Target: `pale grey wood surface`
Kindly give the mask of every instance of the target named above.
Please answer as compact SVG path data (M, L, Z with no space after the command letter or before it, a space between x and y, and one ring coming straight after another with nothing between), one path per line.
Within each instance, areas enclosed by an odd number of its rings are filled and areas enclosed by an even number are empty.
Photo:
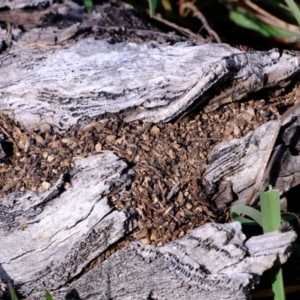
M216 200L219 206L225 206L227 202L233 202L233 194L229 192L229 188L238 197L235 201L235 204L245 204L252 192L255 181L265 159L267 148L272 138L273 132L278 121L271 121L262 125L255 130L250 132L244 137L217 144L213 149L210 154L208 167L204 175L204 185L213 187L212 186L223 182L232 184L224 189ZM300 109L290 116L283 124L282 133L282 143L276 146L271 157L262 182L260 187L265 188L271 185L283 194L300 183L300 157L295 153L299 153Z
M134 213L115 210L105 196L114 188L121 188L120 193L124 193L134 174L127 167L126 163L109 151L100 154L75 160L75 168L70 171L71 187L65 191L61 190L66 179L63 175L55 186L49 191L41 195L30 192L23 194L13 194L1 199L0 214L0 236L5 242L0 249L0 276L2 283L12 279L20 292L32 299L43 299L42 291L50 290L55 299L147 299L151 296L154 299L215 299L221 295L225 299L248 299L250 291L264 270L271 268L275 261L285 262L290 253L290 242L297 238L293 231L283 233L277 232L253 238L246 242L239 223L221 224L211 223L195 229L184 237L161 247L143 245L136 242L118 251L102 263L85 274L81 274L88 263L99 255L112 244L135 228L136 224Z
M209 300L222 299L250 299L250 292L254 284L259 280L259 276L267 269L271 267L277 259L281 262L285 262L291 250L289 243L297 237L293 231L282 233L276 232L254 237L247 241L241 230L241 223L234 222L227 224L207 224L194 230L184 237L161 247L147 246L140 243L133 243L114 254L107 260L86 274L66 288L54 293L55 299L61 300L66 299L72 300L83 299L121 299L125 300L144 299L179 299L194 300L205 299ZM42 299L37 294L33 299Z
M43 6L50 5L53 3L53 0L12 0L14 1L8 0L0 0L0 8L18 9L23 8L35 8L39 6Z
M7 198L0 198L0 235L1 239L0 256L0 279L5 280L13 280L15 285L26 295L46 289L56 289L60 286L65 284L81 272L86 265L98 256L110 246L135 228L136 224L134 213L116 210L109 202L106 196L112 189L120 188L120 193L124 193L126 186L130 183L133 174L127 170L127 164L110 151L100 154L76 160L74 169L70 173L71 187L65 191L61 190L64 183L63 176L51 190L40 195L33 192L27 192L23 194L10 194Z
M246 299L253 284L261 273L272 266L277 257L283 264L290 252L289 243L295 239L294 232L274 233L257 237L245 242L240 226L236 223L223 225L211 224L196 229L185 237L159 248L133 243L118 251L102 264L83 275L82 272L88 263L136 227L135 213L118 211L109 203L106 195L114 188L121 188L121 194L133 176L126 163L110 152L106 152L99 155L78 159L75 168L70 172L72 187L62 193L62 187L66 178L62 176L53 190L41 195L30 192L23 194L13 194L0 200L0 235L2 242L0 249L0 283L12 279L21 292L35 299L43 299L41 292L51 289L55 299L80 299L70 295L70 291L77 292L81 299L201 299ZM179 115L191 106L206 102L205 110L211 110L225 103L238 100L252 92L276 85L285 86L291 78L299 73L299 53L295 52L273 50L266 52L244 52L224 44L194 45L190 43L178 44L174 46L152 42L141 45L130 43L111 44L107 41L90 38L63 44L78 31L77 22L68 28L60 29L52 27L23 34L19 42L13 43L8 52L0 56L0 109L19 121L28 129L47 129L65 130L75 124L86 125L93 120L109 118L111 113L116 113L127 122L140 119L146 122L168 121ZM239 185L245 190L252 184L254 174L259 168L259 158L255 164L248 166L243 159L248 156L255 157L254 151L257 144L263 150L268 141L267 131L274 125L268 122L265 127L230 145L231 150L237 146L236 167L252 167L252 173L243 173L244 182L235 183L236 177L227 174L231 164L220 167L221 157L213 167L216 173L207 177L208 182L216 182L226 177L235 187ZM24 7L24 1L4 1L0 5L15 8ZM41 1L29 1L25 4L38 5Z
M139 45L132 43L110 44L106 41L86 38L67 48L42 50L37 48L13 46L9 53L0 57L0 73L3 78L0 84L1 106L4 112L9 113L28 128L40 128L46 130L51 126L60 130L66 129L73 124L85 124L94 119L108 118L107 113L118 113L127 122L139 119L149 122L167 121L173 119L192 105L198 105L214 95L220 93L205 106L207 110L214 109L222 104L238 100L249 93L263 88L286 83L299 72L299 53L285 52L281 53L277 50L266 52L242 52L237 49L224 44L208 44L193 46L184 43L173 46L161 45L155 42ZM220 89L225 85L227 92Z

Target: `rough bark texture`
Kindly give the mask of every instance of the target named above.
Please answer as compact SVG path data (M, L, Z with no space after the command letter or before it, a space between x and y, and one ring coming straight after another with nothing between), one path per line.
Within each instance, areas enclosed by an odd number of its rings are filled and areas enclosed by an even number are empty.
M136 225L134 212L116 211L106 197L110 192L125 193L133 175L127 164L110 151L97 155L78 159L73 170L63 175L51 190L41 195L31 192L16 194L0 199L0 234L2 242L0 249L0 281L13 280L19 291L36 299L43 299L40 291L51 290L55 299L209 299L248 299L251 288L263 271L271 267L276 261L285 262L290 252L289 243L295 239L294 232L277 232L253 238L246 242L239 224L212 224L199 227L183 238L161 247L144 246L139 243L133 243L113 255L106 261L82 276L84 268L110 246L134 229ZM147 25L142 22L142 29L136 31L137 43L115 43L127 29L112 26L104 28L96 19L107 12L95 9L97 17L65 19L62 26L46 26L40 21L39 28L33 28L29 21L21 18L25 31L9 26L0 32L1 45L0 68L1 79L0 86L1 110L12 116L29 130L66 130L73 124L85 125L110 117L110 113L115 113L126 121L141 120L148 122L170 121L192 106L207 102L206 110L212 110L223 104L239 100L250 93L275 86L285 86L299 71L300 55L295 52L273 50L266 52L243 52L227 45L182 43L174 46L152 42L139 45L140 38L147 34ZM241 195L253 184L273 123L268 123L241 140L217 147L206 179L211 185L223 179L232 182L235 192ZM16 8L43 5L53 1L2 1L0 7ZM116 35L116 39L99 40L92 38L76 39L77 35L83 34L85 27L96 33ZM298 129L289 127L284 138L285 145L298 149L298 142L293 138ZM83 9L74 4L64 9L58 4L53 6L64 18L72 12L81 14ZM295 158L285 151L286 166L295 164ZM181 41L164 33L159 37L163 40ZM36 21L51 16L50 8L49 13L41 12ZM290 166L279 172L296 172ZM67 180L71 182L71 187L65 190ZM5 159L4 149L0 154L0 159ZM4 139L0 136L0 142L2 149Z
M213 187L216 183L220 184L219 189L220 193L215 200L219 207L223 207L229 202L235 201L236 204L245 204L251 193L257 176L262 166L268 146L272 138L273 131L278 121L271 121L248 133L245 137L221 143L214 147L209 160L209 166L205 173L205 183L212 187L212 191L216 191ZM299 108L295 113L288 118L282 127L282 141L279 137L279 142L275 148L262 182L262 188L271 185L283 193L298 185L300 181L299 136L300 113ZM234 199L234 193L238 199Z
M0 271L0 278L5 281L13 279L15 283L25 295L47 289L55 289L65 284L81 272L91 260L98 256L111 245L134 229L136 225L134 214L115 210L108 200L106 196L112 189L120 189L119 193L124 193L126 185L130 184L132 174L128 170L126 163L110 152L79 159L75 162L76 166L69 174L72 186L63 192L63 185L68 176L64 175L51 190L41 195L31 192L23 194L12 194L8 197L1 199L0 210L0 234L1 238Z
M3 112L12 113L16 119L29 128L38 128L48 129L49 125L61 130L75 124L86 124L93 119L107 118L107 113L118 113L127 122L139 119L149 122L167 121L173 119L192 105L201 103L218 90L221 83L233 84L233 87L227 86L230 96L226 92L211 100L206 108L214 109L222 104L238 100L249 93L268 87L284 83L300 71L298 53L283 52L282 54L277 50L266 52L242 52L227 45L211 44L196 46L181 44L174 46L160 45L154 42L142 45L133 44L110 44L106 41L99 41L91 38L82 40L70 48L50 50L11 48L10 53L0 58L1 65L0 72L5 75L0 86Z
M109 259L75 282L68 287L54 293L55 299L122 299L208 299L212 300L219 299L250 299L249 291L258 280L263 271L271 267L276 260L284 262L291 249L285 245L295 238L295 234L291 232L283 233L275 232L261 236L256 236L245 242L245 236L241 233L241 224L236 222L223 225L214 223L199 227L183 238L161 247L145 246L139 243L133 243L114 254ZM38 295L35 299L41 299Z
M53 2L53 0L16 0L12 1L8 0L1 0L0 3L0 8L5 9L9 8L10 9L30 8L43 7L41 6L51 5Z

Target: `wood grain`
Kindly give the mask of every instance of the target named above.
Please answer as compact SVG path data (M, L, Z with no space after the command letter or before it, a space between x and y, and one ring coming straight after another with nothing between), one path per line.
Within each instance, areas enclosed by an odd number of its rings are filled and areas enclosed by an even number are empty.
M128 172L126 163L109 151L101 154L76 160L75 167L68 176L64 174L51 190L40 195L32 192L13 194L1 199L0 210L0 234L2 242L0 252L0 277L2 281L13 280L21 292L27 295L36 292L47 289L51 290L63 285L80 273L89 262L98 256L111 245L126 235L136 227L134 212L125 212L116 210L109 202L106 196L112 189L121 188L121 194L133 178ZM69 175L72 187L64 191L62 186Z

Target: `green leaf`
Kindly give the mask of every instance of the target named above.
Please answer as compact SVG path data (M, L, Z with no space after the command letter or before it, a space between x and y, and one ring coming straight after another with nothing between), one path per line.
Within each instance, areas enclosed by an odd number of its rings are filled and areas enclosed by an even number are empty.
M89 14L90 12L91 14L91 12L93 8L93 4L92 0L84 0L84 6Z
M261 212L262 216L262 225L264 233L275 231L280 229L281 223L281 219L280 204L279 191L277 190L273 190L271 187L270 190L266 192L262 191L260 193Z
M297 5L294 0L285 0L285 1L289 7L293 15L297 21L300 26L300 11L298 6Z
M274 190L270 187L269 191L265 192L262 190L260 194L261 212L251 207L242 205L236 205L231 208L230 216L234 221L239 221L243 224L248 225L252 225L259 224L263 229L264 233L279 230L281 225L281 221L290 220L296 218L298 214L288 215L281 218L279 190ZM285 296L283 279L281 266L274 266L269 272L270 277L272 285L272 289L274 294L274 300L285 300ZM300 248L296 243L292 243L293 252L300 257ZM240 216L240 214L246 215L254 220L254 222L244 217Z
M293 37L299 39L300 39L300 34L296 34L287 30L271 26L257 19L251 17L242 13L234 10L230 12L230 18L233 22L242 27L253 30L257 31L261 34L267 37Z
M47 290L45 293L45 299L48 300L53 300L52 296L51 295Z
M232 205L230 212L230 216L232 220L241 222L241 224L246 225L258 225L262 226L262 217L261 213L257 210L249 206L241 205L234 205L233 207ZM239 215L241 214L246 215L252 219L253 220L250 220Z
M281 218L283 223L285 221L290 221L296 219L297 217L297 220L300 215L300 212L296 213L290 213L286 212L285 214L283 211ZM299 224L299 219L298 222Z
M8 286L10 294L12 300L18 300L18 297L17 297L13 287L11 283L9 282L8 281Z
M271 186L268 192L260 191L260 197L262 220L263 229L264 233L266 233L278 230L280 229L281 221L280 203L279 190L273 190ZM274 300L285 300L285 296L283 279L281 266L274 266L269 272L270 277L273 291L274 295Z
M157 5L157 0L148 0L149 4L150 16L152 17L155 12Z
M281 266L275 266L269 270L269 274L272 285L272 289L274 294L274 300L285 300L284 282L283 281L282 269Z

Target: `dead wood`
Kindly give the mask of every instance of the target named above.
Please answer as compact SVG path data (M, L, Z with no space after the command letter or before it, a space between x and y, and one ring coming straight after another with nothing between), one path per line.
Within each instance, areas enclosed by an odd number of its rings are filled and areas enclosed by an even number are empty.
M109 113L118 113L127 122L140 119L149 122L170 121L192 106L196 106L208 100L205 107L206 111L211 111L224 104L240 100L249 94L265 88L286 86L294 76L299 73L300 57L298 52L272 50L267 52L252 51L244 52L230 46L212 44L198 45L179 43L175 47L159 43L170 43L187 40L174 35L162 34L152 28L147 21L136 17L136 13L131 6L114 1L104 5L95 6L93 14L84 14L83 7L67 0L62 4L56 4L38 12L33 18L29 12L26 17L23 11L0 15L7 25L0 33L3 48L7 53L0 57L0 73L4 78L0 86L0 94L2 98L2 109L28 128L47 130L51 126L59 130L65 130L75 124L87 124L93 120L109 118ZM135 42L148 41L152 39L157 40L143 45L115 43L125 41ZM56 27L50 20L60 17L61 25ZM84 38L78 41L78 37L92 36L103 39ZM135 28L128 21L135 16ZM117 23L110 18L113 11ZM27 7L33 6L33 2L27 1ZM40 26L33 28L33 22Z
M142 18L131 5L115 0L110 0L93 6L93 13L87 13L82 5L80 5L70 0L65 0L57 2L50 6L43 9L36 10L32 9L26 10L19 9L0 11L0 21L5 22L1 24L0 33L0 52L8 52L13 43L17 43L21 46L26 47L41 47L45 49L54 48L60 45L72 45L77 41L84 37L93 36L99 39L108 39L111 43L122 42L130 42L141 43L154 40L160 43L169 43L173 44L177 42L186 41L187 38L171 33L163 33L146 18ZM32 1L28 1L27 8L31 5Z
M262 272L273 265L276 260L284 263L291 250L288 244L295 239L295 234L291 232L283 233L276 232L254 237L247 241L241 231L241 224L236 222L222 225L214 223L205 225L194 230L189 234L178 240L161 247L156 247L139 243L133 243L114 254L107 260L73 283L69 287L53 293L55 299L122 299L214 299L250 299L250 292L254 284L258 282ZM37 296L32 299L42 299Z
M97 257L109 247L134 229L136 225L134 213L118 211L110 204L106 196L112 189L118 189L120 193L124 193L126 187L132 179L132 173L128 171L126 163L110 152L105 152L97 155L79 159L75 161L75 168L68 174L63 175L54 187L42 194L31 192L13 194L1 199L0 208L0 230L1 242L0 277L2 281L13 280L16 286L26 295L46 289L56 289L82 272L89 262ZM65 182L70 177L71 187L64 191Z
M205 104L208 111L266 88L285 87L299 72L300 53L274 50L263 52L254 51L244 52L224 44L195 45L191 42L172 44L186 39L174 35L155 32L145 21L140 21L138 28L127 28L110 19L109 9L115 9L115 1L96 7L93 15L78 18L84 8L66 0L64 7L57 3L38 14L34 19L40 26L34 29L33 22L20 12L16 12L25 29L10 24L9 16L0 15L7 25L0 33L3 53L0 57L0 73L3 78L0 83L1 109L30 131L65 131L75 124L87 131L93 121L100 126L97 136L107 129L98 123L116 114L116 119L127 122L138 120L157 123L172 120L195 105ZM283 263L287 259L290 249L288 244L296 238L294 232L274 233L254 238L246 242L237 223L221 225L215 223L198 228L183 238L161 247L133 243L117 252L106 261L84 275L82 273L87 264L136 227L134 212L117 211L107 199L107 193L124 194L133 176L127 164L110 151L98 155L78 159L74 169L69 173L72 187L68 188L66 173L48 192L41 195L31 192L10 195L0 199L0 236L6 241L0 251L0 277L2 281L13 280L21 293L40 299L42 290L52 290L55 299L76 299L71 294L79 294L81 298L106 299L175 299L179 298L196 299L200 297L210 299L248 299L250 291L258 276L278 260ZM243 141L233 141L229 147L218 146L225 154L238 154L219 168L223 153L211 156L219 160L207 172L207 182L214 184L224 179L236 189L235 176L226 176L233 167L245 171L244 157L255 159L257 146L264 149L268 143L268 132L274 123L268 123L263 127L247 135ZM169 214L177 223L167 224L171 232L183 218L180 213L174 217L170 212L175 205L169 203L181 187L180 175L179 171L169 190L158 181L163 204L158 200L160 212L148 198L142 200L156 211L162 225L166 223L164 217ZM95 145L88 145L100 152L103 141L113 146L117 138L118 124L113 134L107 135ZM238 183L246 190L252 183L254 174L259 168L259 159L251 165L253 172ZM158 155L152 164L136 161L139 167L153 171L158 178L163 177L154 163L163 156L155 150ZM128 139L135 152L140 148L147 152L154 148L140 142L138 134ZM131 6L121 4L120 18L125 22L134 12ZM52 19L55 9L63 21L59 26L47 25L47 18ZM26 153L29 148L31 134L24 134L19 130L24 142L21 149ZM285 166L295 162L287 152ZM294 145L293 138L286 137L286 146ZM159 135L160 127L153 127L151 134ZM184 197L181 190L178 197L183 207ZM176 156L172 148L168 153L172 159ZM194 194L197 202L199 191L195 186ZM41 143L45 142L41 136L37 135ZM289 174L296 171L288 167ZM75 18L68 18L72 11ZM105 25L101 17L109 21ZM198 185L195 175L193 184Z
M217 183L220 184L218 195L214 197L218 206L222 207L231 202L238 204L245 204L253 192L254 185L261 170L265 170L264 165L265 161L269 162L268 166L264 174L260 187L265 188L271 185L279 190L283 194L300 183L299 138L299 127L300 111L299 108L284 121L282 127L278 142L269 161L267 153L273 138L274 131L278 126L278 121L272 121L262 125L254 131L248 133L245 137L218 144L210 153L209 166L205 173L204 178L209 187ZM254 199L259 195L258 190L256 190ZM238 198L234 198L234 193ZM225 183L231 183L227 184L225 189Z
M8 0L2 0L0 3L0 8L5 9L12 9L29 8L33 8L42 7L47 5L51 5L53 2L53 0L16 0L12 1Z
M16 46L11 49L9 54L4 55L0 58L1 64L0 73L5 76L1 83L0 90L3 111L12 114L19 122L32 129L40 128L47 129L52 126L61 131L75 124L86 124L92 120L107 118L107 113L118 113L127 122L139 119L149 122L167 121L173 119L196 102L200 104L225 81L229 84L235 77L238 84L228 88L230 97L225 93L210 101L207 108L216 108L222 104L238 100L250 92L254 92L266 87L282 84L298 73L300 59L297 53L285 52L281 55L277 49L269 52L242 52L227 45L217 44L208 44L197 46L182 44L175 46L160 45L154 42L142 45L130 44L110 44L106 41L91 39L82 40L72 47L64 49L26 49Z

